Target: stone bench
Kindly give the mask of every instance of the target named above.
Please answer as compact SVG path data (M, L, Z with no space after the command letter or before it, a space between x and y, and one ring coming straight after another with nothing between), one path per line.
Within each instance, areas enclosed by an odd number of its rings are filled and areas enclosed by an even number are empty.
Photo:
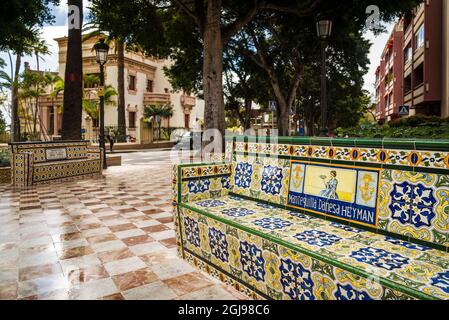
M225 163L179 165L174 168L174 211L179 255L192 264L255 299L325 299L329 300L410 299L449 299L449 142L368 140L291 138L280 138L276 141L259 141L254 137L227 137Z
M13 185L17 187L27 187L36 184L44 183L49 181L80 176L101 174L103 153L100 148L90 147L89 141L54 141L52 142L31 142L11 143L12 156L11 167Z

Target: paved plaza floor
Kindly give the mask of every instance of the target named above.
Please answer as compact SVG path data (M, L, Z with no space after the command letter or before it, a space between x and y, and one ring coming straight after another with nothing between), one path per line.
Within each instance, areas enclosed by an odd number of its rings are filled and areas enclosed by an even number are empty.
M209 276L197 270L176 256L176 246L171 204L171 166L168 162L168 153L163 151L153 151L136 154L124 155L123 166L109 168L102 178L91 178L59 183L50 183L27 190L15 190L8 186L0 186L0 299L245 299L242 295Z

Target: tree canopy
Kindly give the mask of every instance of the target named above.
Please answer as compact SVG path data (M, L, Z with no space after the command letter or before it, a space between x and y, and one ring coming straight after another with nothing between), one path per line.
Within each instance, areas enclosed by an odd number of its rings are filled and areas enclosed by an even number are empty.
M377 5L381 10L381 21L390 21L406 13L419 4L420 0L395 1L383 0L353 0L342 2L327 0L279 0L275 1L263 0L248 1L240 0L223 1L219 0L197 1L186 0L156 1L131 0L124 2L117 0L93 0L93 4L103 10L93 10L94 14L108 32L126 32L127 39L147 54L170 58L173 64L165 70L174 89L197 93L205 98L205 115L206 129L218 125L224 108L219 96L226 96L226 105L233 114L239 116L244 127L247 118L243 116L248 105L245 100L251 99L264 105L270 97L278 102L278 123L284 135L289 113L297 105L300 114L309 120L311 128L320 116L319 111L319 41L316 34L315 19L318 14L331 18L334 22L333 34L329 42L329 68L328 73L329 89L330 121L334 126L358 121L368 103L366 94L363 90L363 76L367 71L369 43L362 38L368 16L366 10L369 5Z
M10 0L6 1L1 1L0 8L0 51L9 50L16 52L24 52L24 49L29 43L34 42L38 34L38 28L42 27L45 23L50 23L54 21L54 17L51 12L51 5L58 5L60 1L58 0Z

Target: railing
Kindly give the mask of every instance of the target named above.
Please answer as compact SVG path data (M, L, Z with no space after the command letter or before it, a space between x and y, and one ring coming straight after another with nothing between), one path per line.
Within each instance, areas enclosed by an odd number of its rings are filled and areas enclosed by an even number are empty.
M83 126L82 131L82 139L85 140L91 141L93 143L99 143L99 139L100 129L97 127L93 127L89 130ZM116 141L117 143L119 136L119 127L116 125L106 125L105 128L105 138L108 134L113 133L115 143ZM126 141L132 142L133 138L131 136L127 135L126 137ZM127 129L134 129L134 130L138 127L134 126L134 128L132 127L127 127ZM110 142L106 138L106 143Z

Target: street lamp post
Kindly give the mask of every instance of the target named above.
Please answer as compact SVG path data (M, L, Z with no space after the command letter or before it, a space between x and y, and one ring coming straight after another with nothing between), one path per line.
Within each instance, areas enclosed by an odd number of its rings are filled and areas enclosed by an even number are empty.
M107 62L108 57L109 47L104 41L104 39L101 39L95 44L94 49L96 53L96 61L100 66L100 87L99 91L100 103L100 113L99 117L100 123L100 134L99 132L100 147L103 151L104 156L103 157L103 168L107 169L106 149L105 142L105 127L104 104L105 104L104 97L104 66Z
M316 22L317 34L320 39L321 43L321 54L322 58L321 65L321 115L320 136L328 136L327 114L328 110L327 101L327 87L326 64L326 56L327 40L330 36L332 31L332 21L325 19L320 19Z

